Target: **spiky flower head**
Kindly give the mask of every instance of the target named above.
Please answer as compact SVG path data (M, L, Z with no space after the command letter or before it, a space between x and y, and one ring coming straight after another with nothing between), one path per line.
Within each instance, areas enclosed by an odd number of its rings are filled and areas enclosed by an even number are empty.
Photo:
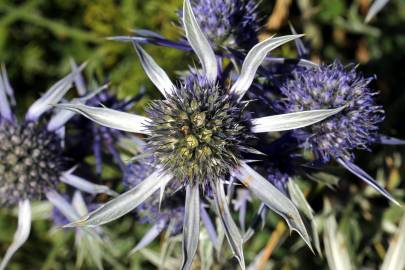
M47 190L54 188L60 177L62 170L62 166L64 159L62 155L61 142L60 138L53 132L48 131L37 124L32 122L21 125L14 123L3 122L0 126L0 203L7 205L15 205L21 200L41 199Z
M224 177L229 170L237 166L241 157L239 147L247 144L247 140L251 137L246 116L244 116L244 105L237 102L236 96L230 95L218 85L205 81L202 85L197 81L184 84L165 100L156 101L151 104L148 110L149 117L152 121L147 126L153 135L148 138L148 146L158 162L181 181L180 185L187 183L193 183L204 184L208 178L218 179Z
M298 211L294 204L281 192L248 165L240 153L252 151L247 145L247 139L255 133L283 131L311 125L339 112L342 108L317 111L307 111L283 115L269 116L251 119L246 123L243 113L246 103L243 98L252 84L258 68L269 52L287 42L299 38L300 34L267 39L256 45L251 49L243 63L240 75L231 87L222 87L225 83L219 74L219 67L215 53L200 27L196 18L189 0L184 0L183 11L183 20L187 41L198 57L202 66L203 80L193 80L189 83L174 84L166 73L138 43L133 44L147 75L166 99L152 103L148 111L149 117L126 113L106 108L86 106L81 104L62 104L61 107L77 112L96 122L112 128L147 135L147 150L156 160L156 170L137 185L69 226L88 226L105 224L130 212L158 191L166 193L167 188L180 183L181 192L185 193L185 207L183 225L183 259L181 269L190 269L198 246L201 205L200 190L209 185L212 191L212 198L228 241L242 268L245 268L242 245L243 239L232 217L228 204L224 186L231 175L247 187L267 205L285 218L292 229L298 231L308 245L310 240Z
M170 235L176 235L182 232L184 216L184 193L179 192L171 196L167 194L161 202L159 191L157 191L140 205L136 210L137 216L142 223L155 224L160 224L159 230L164 230L170 227ZM136 186L140 183L156 170L154 160L153 158L149 158L133 163L128 165L125 171L123 180L127 188L130 189ZM174 193L174 189L167 187L166 189L166 193Z
M196 18L201 28L206 35L213 47L217 49L224 47L235 49L243 49L247 50L254 46L257 42L257 37L261 24L257 10L257 3L253 0L193 0L192 3Z
M327 162L334 158L341 158L349 160L354 159L353 150L357 148L362 149L368 149L368 145L374 141L379 124L384 118L382 107L377 105L375 99L376 93L368 87L373 78L365 78L353 68L347 68L337 61L329 65L321 65L317 68L301 69L292 73L293 78L288 80L281 88L281 92L285 96L281 105L283 112L292 112L306 110L328 109L343 106L347 106L343 111L324 121L301 130L294 131L295 135L304 142L304 146L313 151L317 159L323 162Z
M29 236L32 215L31 200L46 198L63 213L70 220L78 218L79 214L72 210L70 205L57 191L58 183L63 182L77 188L93 194L109 191L108 187L94 184L72 174L73 169L64 172L65 159L62 145L64 136L65 124L74 114L64 111L56 113L50 117L53 106L50 105L59 102L76 81L78 72L84 67L79 68L74 65L73 72L56 83L45 93L29 107L24 120L20 120L13 112L15 103L14 92L8 79L6 70L3 64L0 71L0 204L8 206L18 205L18 229L13 239L13 243L8 249L0 264L0 269L5 269L13 254L22 246Z

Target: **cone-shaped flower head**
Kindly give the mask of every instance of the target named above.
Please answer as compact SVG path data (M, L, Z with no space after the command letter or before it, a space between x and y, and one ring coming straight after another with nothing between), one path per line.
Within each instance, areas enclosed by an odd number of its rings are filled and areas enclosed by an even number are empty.
M21 200L26 200L41 199L47 190L55 188L63 171L62 167L64 159L61 146L61 140L56 133L48 131L35 122L29 122L21 125L17 123L9 123L5 121L0 124L0 204L15 205Z
M175 177L181 181L206 185L205 181L210 178L219 179L225 177L230 170L238 165L241 157L239 147L247 144L247 139L251 136L249 130L248 123L243 114L244 104L238 103L236 95L230 95L218 85L207 81L201 84L197 81L193 83L183 84L170 96L166 100L156 101L149 107L148 112L151 123L147 126L153 135L148 138L148 144L151 151L155 155L157 160L164 168L172 173Z
M368 145L374 141L377 135L378 125L384 118L384 113L381 106L377 105L375 99L376 93L369 88L369 83L374 78L365 78L353 68L346 68L338 62L328 65L321 65L316 68L296 70L293 74L293 78L288 81L280 88L285 97L282 103L283 112L292 112L305 110L328 109L343 106L347 106L344 110L323 122L307 127L303 131L299 130L295 134L305 142L303 145L313 151L317 159L323 162L327 162L334 158L342 158L351 161L354 157L352 150L357 148L366 149Z

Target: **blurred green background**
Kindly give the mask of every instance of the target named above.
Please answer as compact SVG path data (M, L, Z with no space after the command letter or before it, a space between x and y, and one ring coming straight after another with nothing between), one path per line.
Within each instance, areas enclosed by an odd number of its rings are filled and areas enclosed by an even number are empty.
M130 44L105 40L110 36L130 34L130 29L143 28L153 30L172 39L178 39L182 34L176 25L178 8L182 5L181 0L125 0L121 1L107 0L44 0L14 1L0 0L0 62L5 63L17 97L18 109L21 113L52 84L69 72L71 57L80 63L86 61L88 65L84 72L88 80L95 79L101 83L109 80L119 97L134 96L143 84L147 87L147 99L136 109L142 111L142 105L148 99L158 97L157 93L148 81ZM405 45L405 0L392 0L370 24L363 24L371 0L344 1L340 0L261 0L260 11L264 19L262 36L289 33L288 21L292 23L298 32L306 33L306 40L311 45L313 61L329 63L338 57L343 63L359 63L359 69L368 75L378 75L372 86L380 91L379 101L386 109L386 119L381 130L384 134L405 138L404 118L405 114ZM333 190L317 186L304 180L303 185L309 193L308 200L319 214L323 214L323 198L328 197L338 218L339 226L347 239L351 258L357 266L368 266L373 269L382 263L392 232L387 224L397 224L401 216L401 209L390 204L386 200L367 191L359 180L343 172L340 184ZM75 264L74 240L71 233L60 230L49 231L51 225L45 220L34 221L31 237L11 262L9 269L73 269ZM388 189L403 202L405 198L402 178L405 172L402 160L405 148L392 146L375 146L372 153L358 152L356 163L388 185ZM106 261L106 269L155 269L141 253L127 258L125 253L138 241L148 227L135 224L130 217L107 226L113 233L112 239L116 242L118 258ZM328 268L325 258L313 254L298 242L298 235L285 232L276 243L278 247L272 253L266 267L276 269ZM147 50L170 75L192 63L188 54L172 49L148 45ZM278 216L270 215L268 226L245 245L247 262L253 260L266 245L279 220ZM0 257L4 254L16 227L16 217L11 211L0 210ZM295 56L295 50L292 44L283 48L278 52L285 56ZM235 269L237 264L231 264L216 269ZM159 243L154 243L154 251L159 252ZM81 269L94 269L91 265Z

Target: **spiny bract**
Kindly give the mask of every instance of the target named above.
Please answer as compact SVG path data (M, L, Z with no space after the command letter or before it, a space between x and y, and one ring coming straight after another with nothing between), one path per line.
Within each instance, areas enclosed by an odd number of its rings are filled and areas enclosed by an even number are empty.
M183 227L184 211L184 194L180 192L175 193L174 189L167 186L165 192L169 194L165 196L160 203L160 193L156 192L139 206L136 210L136 212L141 222L151 224L160 224L162 230L170 227L170 234L175 235L181 233ZM134 163L129 164L126 168L124 175L124 184L130 189L136 186L140 183L156 169L152 158L148 158Z

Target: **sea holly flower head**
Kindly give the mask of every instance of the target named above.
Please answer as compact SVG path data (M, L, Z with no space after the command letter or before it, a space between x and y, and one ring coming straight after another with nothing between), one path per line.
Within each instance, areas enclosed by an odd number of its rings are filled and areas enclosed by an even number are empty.
M10 207L18 205L19 211L18 221L19 225L12 244L7 251L0 265L1 270L5 268L13 255L28 238L31 226L31 201L46 198L52 202L50 198L50 193L56 193L57 188L60 183L65 183L93 194L104 192L111 193L108 187L93 184L73 174L74 169L65 171L66 161L63 145L64 133L64 125L70 117L61 117L59 113L50 116L50 112L54 108L50 105L59 102L75 82L78 72L83 66L72 72L52 86L46 93L29 107L24 120L19 120L13 111L15 103L14 92L8 78L6 70L3 64L0 74L0 194L0 205Z
M58 182L63 168L64 158L62 154L61 141L57 134L44 129L36 123L32 122L25 123L21 125L4 121L0 126L0 204L5 205L16 205L21 200L30 200L41 199L48 189L53 189Z
M237 95L229 95L220 85L208 82L201 84L195 83L182 85L167 99L153 102L148 109L148 115L152 121L147 126L153 135L148 138L149 149L156 158L158 163L162 164L165 170L169 171L178 179L185 183L178 183L182 185L192 183L207 185L206 180L210 178L219 179L225 177L229 170L237 166L242 156L239 149L240 145L246 145L248 140L251 136L249 130L249 123L244 115L244 104L237 102Z
M249 149L246 144L246 134L252 137L256 133L281 131L304 127L323 120L341 111L343 107L330 109L298 112L252 119L246 124L243 112L246 103L243 98L253 82L257 69L270 51L302 35L292 35L268 39L254 46L249 52L241 68L241 73L231 87L220 87L217 58L208 40L198 24L189 0L185 0L183 7L183 21L187 39L197 56L202 66L201 73L205 78L186 85L173 83L166 73L138 43L133 44L147 75L166 99L151 104L148 117L131 114L110 109L69 103L57 106L79 113L96 122L108 127L146 135L146 148L156 161L156 170L133 188L80 219L66 227L102 225L129 213L158 191L167 196L165 188L173 184L180 184L181 192L185 193L185 207L183 225L183 254L182 269L190 269L198 246L200 220L203 216L200 192L208 185L212 193L213 202L231 248L243 269L245 268L242 245L243 239L232 217L225 192L226 179L232 175L248 188L269 207L285 218L291 229L297 231L310 246L310 241L304 225L297 209L287 197L248 165L241 154ZM164 196L160 196L161 202Z
M283 112L291 112L312 109L325 109L344 105L345 107L342 111L324 121L302 129L293 131L293 135L301 142L303 147L312 151L316 160L322 164L334 160L393 202L399 204L377 181L354 163L354 149L360 149L369 150L370 145L385 137L378 134L378 125L384 120L384 112L381 106L377 105L375 98L376 94L369 86L374 77L367 78L360 74L354 67L344 67L340 62L336 61L334 63L311 68L300 68L292 73L292 79L287 80L280 90L285 97L280 104ZM388 144L399 140L387 138Z
M384 118L384 112L381 106L377 105L375 99L376 92L370 89L369 84L373 78L365 78L354 68L347 68L338 62L328 65L321 65L317 68L305 69L299 69L293 72L293 78L287 81L281 88L281 92L285 97L282 102L283 112L291 112L304 110L325 109L337 107L345 105L346 107L343 111L324 121L298 131L294 134L304 142L304 146L313 151L317 159L326 163L332 159L341 158L348 160L354 160L353 149L368 149L368 146L376 140L378 125Z

